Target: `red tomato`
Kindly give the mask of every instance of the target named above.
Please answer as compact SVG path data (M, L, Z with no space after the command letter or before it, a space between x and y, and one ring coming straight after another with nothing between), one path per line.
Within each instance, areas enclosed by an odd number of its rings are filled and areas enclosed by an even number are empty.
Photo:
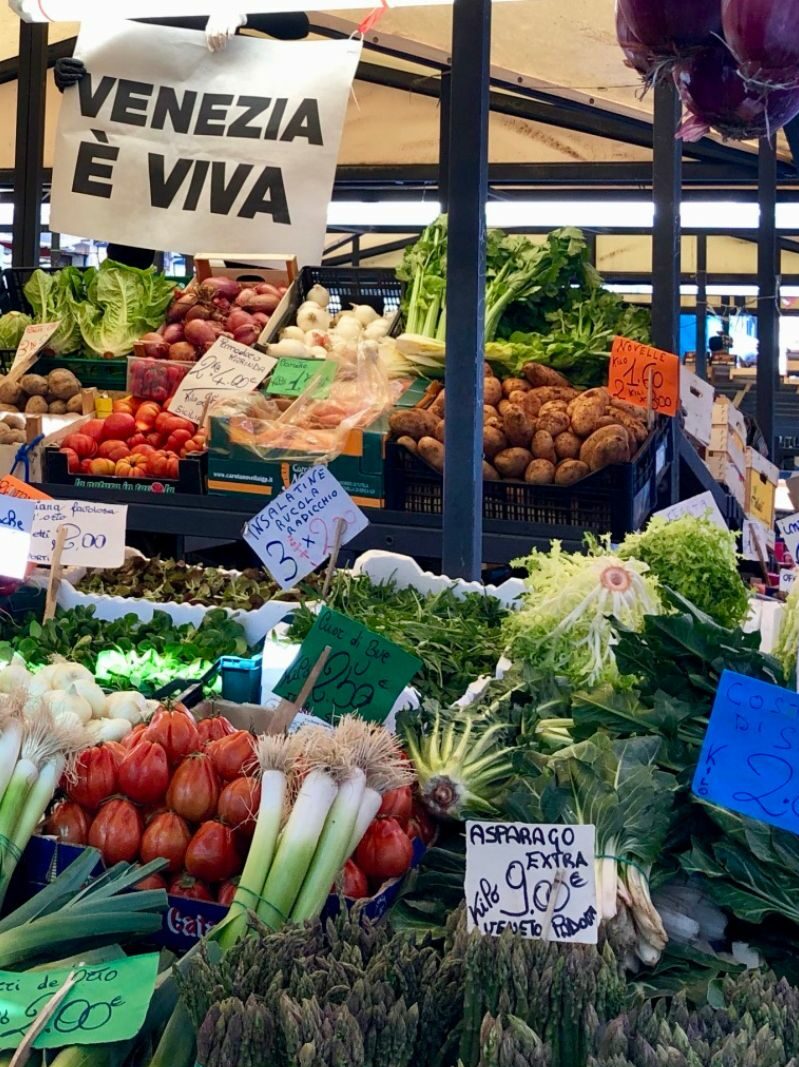
M60 841L77 845L86 845L88 840L89 826L89 819L81 806L73 801L63 800L55 805L44 824L44 834L54 836Z
M169 784L169 768L166 753L161 745L144 739L127 752L119 767L118 774L119 789L134 802L146 805L153 805L163 798Z
M207 882L220 882L228 879L241 870L241 863L232 832L229 827L216 820L210 820L203 823L195 833L186 849L185 866L188 873Z
M96 440L87 434L76 432L68 435L61 441L61 447L65 449L70 449L74 451L80 459L92 458L97 452L98 444Z
M184 457L194 453L206 451L207 444L206 439L198 434L187 441L180 450L180 455Z
M156 711L145 732L147 740L158 742L165 749L170 765L174 767L186 756L201 749L201 744L197 727L193 719L178 708L170 709L162 706Z
M114 476L116 464L113 460L106 458L95 458L90 461L89 469L91 474L106 476Z
M405 874L409 868L412 860L413 850L411 841L395 818L377 818L371 823L357 849L354 857L357 864L366 876L381 882Z
M168 451L179 453L185 443L191 439L193 435L189 430L184 429L180 429L175 431L168 436L164 447Z
M219 888L217 895L217 902L224 907L229 908L233 902L238 886L238 878L225 881Z
M83 459L85 460L80 461L80 473L86 474L91 473L92 460L88 459Z
M116 440L106 440L101 443L98 450L99 457L112 460L116 462L127 457L130 453L129 446L124 442Z
M174 811L191 822L198 823L208 819L216 813L220 787L219 782L210 757L204 754L195 754L184 759L174 772L167 793L167 804Z
M408 821L406 831L411 839L418 838L428 845L432 842L436 834L436 824L434 820L421 803L414 801L411 817Z
M150 455L148 459L148 472L151 477L174 479L178 477L179 469L179 461L175 458L169 457L163 452Z
M164 434L157 432L149 432L146 436L146 443L151 446L157 451L164 449L166 438Z
M176 877L170 884L168 888L169 894L197 900L208 901L213 901L214 898L209 888L200 881L184 873Z
M68 448L61 448L60 452L64 454L67 458L68 473L78 473L80 469L81 461L74 449Z
M167 890L167 884L164 878L157 872L146 877L135 884L134 888L141 890Z
M403 786L389 791L384 794L378 816L385 816L397 819L403 826L411 815L413 802L411 786Z
M128 735L120 743L125 750L129 750L137 745L140 740L142 740L142 736L147 727L147 723L139 723L132 728Z
M191 839L191 832L185 820L173 812L166 811L153 817L144 831L141 841L140 855L143 864L160 857L168 861L167 871L174 874L182 870L187 847Z
M104 433L105 420L96 418L88 421L80 425L80 433L87 435L99 442L102 438Z
M254 738L248 731L238 730L226 736L210 742L207 746L207 751L219 776L226 781L230 781L234 779L253 772L255 768Z
M69 797L89 810L94 810L117 790L117 775L116 764L113 753L103 744L82 751L75 761L74 770L66 790Z
M155 448L149 444L145 443L136 446L136 455L151 458L156 452Z
M118 769L121 762L127 754L127 750L122 742L112 741L110 742L104 742L102 746L110 751L114 759L116 768Z
M346 863L343 870L341 880L341 887L344 896L350 899L362 899L369 896L369 888L367 879L365 875L353 860L349 859Z
M130 451L132 451L141 445L146 443L146 438L144 434L140 433L137 433L128 439L127 443Z
M119 440L128 441L136 432L136 423L133 415L122 412L115 412L106 418L102 436L106 440Z
M168 412L163 412L155 419L155 429L163 433L172 434L179 430L188 430L190 436L194 434L195 430L194 424L185 419Z
M247 836L251 836L254 830L260 799L260 783L255 777L241 777L228 783L220 793L217 809L218 816L234 830Z
M201 744L204 746L209 742L231 734L235 732L235 728L225 716L221 715L213 715L198 721L197 726L200 737Z
M89 831L88 844L99 849L107 868L121 861L131 862L138 856L142 833L142 823L138 810L130 801L123 799L112 799L103 804L95 817Z

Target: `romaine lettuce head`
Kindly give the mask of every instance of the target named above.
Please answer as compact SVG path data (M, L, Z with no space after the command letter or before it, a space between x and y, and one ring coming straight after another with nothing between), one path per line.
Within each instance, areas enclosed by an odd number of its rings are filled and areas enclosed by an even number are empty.
M72 354L81 350L82 345L76 312L80 301L85 299L88 272L75 267L68 267L53 273L35 270L24 287L25 295L34 311L34 321L38 323L60 321L60 326L48 343L48 347L56 355Z
M86 302L77 306L77 317L84 344L93 353L100 356L122 356L132 351L134 341L161 325L175 286L153 268L142 270L105 260L89 281Z
M11 311L0 317L0 349L16 349L26 328L32 321L29 315L16 311Z

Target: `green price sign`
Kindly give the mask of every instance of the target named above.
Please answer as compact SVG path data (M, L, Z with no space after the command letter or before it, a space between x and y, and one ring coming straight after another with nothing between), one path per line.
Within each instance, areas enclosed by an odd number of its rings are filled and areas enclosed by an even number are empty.
M44 1028L34 1041L34 1048L46 1049L78 1044L98 1044L130 1039L139 1032L144 1022L153 992L158 969L158 953L144 955L77 967L27 972L0 972L0 1049L14 1049L20 1045L39 1013L72 975L74 983L54 1010Z
M267 393L282 396L295 397L301 395L315 378L318 383L313 396L318 399L327 397L338 369L338 364L334 361L284 357L280 359L273 371L267 389Z
M349 618L324 607L301 646L294 661L284 674L274 691L280 696L292 700L296 699L311 670L326 647L331 649L328 659L306 703L306 707L321 718L331 721L349 712L358 711L363 719L382 723L391 710L397 698L423 664L419 659Z

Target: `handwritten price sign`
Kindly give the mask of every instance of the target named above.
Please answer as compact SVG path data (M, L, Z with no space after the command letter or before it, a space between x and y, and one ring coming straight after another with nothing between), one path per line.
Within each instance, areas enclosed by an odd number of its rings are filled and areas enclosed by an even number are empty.
M153 953L92 965L42 971L16 972L0 971L0 1049L13 1049L18 1047L48 1001L72 978L74 983L56 1008L42 1031L33 1042L33 1048L46 1049L78 1044L98 1044L130 1039L138 1034L144 1022L153 992L158 969L159 954Z
M326 466L319 465L311 468L246 524L242 537L253 548L281 589L291 588L322 564L331 555L336 537L336 524L339 519L346 524L340 544L345 544L367 527L368 521Z
M170 412L196 423L200 421L207 398L216 399L228 393L253 391L264 379L277 362L275 358L229 338L220 337L202 358L197 362L183 379L169 405Z
M8 376L12 381L24 376L37 360L38 354L59 328L60 322L56 322L30 325L26 328L20 341Z
M613 397L639 407L647 409L651 406L652 411L675 417L679 409L680 383L680 361L679 356L618 336L613 341L609 373L609 391Z
M726 670L721 677L692 787L694 794L702 799L741 814L799 834L799 694Z
M64 526L68 529L61 562L65 565L111 568L121 566L124 560L127 506L102 504L88 501L46 500L37 503L32 532L30 555L31 562L46 566L51 562L59 528Z
M284 357L279 360L272 374L266 391L270 394L289 397L301 396L314 380L318 383L314 393L315 398L324 398L328 396L334 379L338 370L338 364L331 360L318 360Z
M307 708L320 717L331 720L351 711L358 711L361 717L370 721L384 722L399 695L422 665L420 660L346 616L324 607L303 643L295 659L275 688L276 694L292 701L296 699L312 668L326 647L330 647L331 652L306 703Z
M17 499L7 496L0 496L0 575L7 578L20 579L25 576L28 565L32 529L36 505L34 501L25 499Z
M594 871L595 829L594 825L566 825L466 822L467 843L465 887L468 929L496 936L509 929L526 938L578 943L597 944L599 918L596 905L596 887Z

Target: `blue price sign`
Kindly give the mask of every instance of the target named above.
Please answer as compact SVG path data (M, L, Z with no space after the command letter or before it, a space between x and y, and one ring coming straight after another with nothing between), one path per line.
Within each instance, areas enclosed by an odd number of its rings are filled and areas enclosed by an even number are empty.
M725 670L721 678L693 783L693 792L700 798L741 814L799 834L799 694Z

